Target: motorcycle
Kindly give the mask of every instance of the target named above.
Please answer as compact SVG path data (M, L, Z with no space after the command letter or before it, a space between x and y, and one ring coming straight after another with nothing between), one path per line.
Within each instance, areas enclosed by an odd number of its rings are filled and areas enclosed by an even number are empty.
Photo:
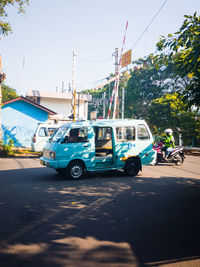
M184 153L182 148L177 148L173 149L171 148L169 152L167 157L165 156L164 147L165 147L163 143L161 142L159 142L154 145L154 149L157 153L157 157L156 164L160 163L158 162L165 163L174 163L178 166L181 166L183 164L185 157Z

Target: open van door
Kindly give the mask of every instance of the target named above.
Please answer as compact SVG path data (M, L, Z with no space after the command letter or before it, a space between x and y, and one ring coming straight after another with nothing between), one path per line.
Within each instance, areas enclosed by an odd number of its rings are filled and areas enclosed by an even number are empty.
M104 127L94 127L95 137L95 169L104 169L112 167L114 163L113 143L114 138L113 137L113 129L112 127L108 127L102 126Z

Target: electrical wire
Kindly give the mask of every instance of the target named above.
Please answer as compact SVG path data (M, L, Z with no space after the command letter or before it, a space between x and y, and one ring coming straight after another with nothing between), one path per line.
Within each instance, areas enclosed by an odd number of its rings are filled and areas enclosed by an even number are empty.
M159 9L151 20L147 26L136 41L133 46L132 49L134 49L143 36L150 26L155 19L158 15L168 0L165 0L161 7Z
M90 86L89 85L101 82L109 78L110 77L104 77L106 78L102 78L102 79L91 82L90 82L84 84L80 84L78 87L77 85L78 88L82 88L86 86Z
M79 57L79 59L93 63L96 63L108 61L112 59L112 56L108 58L97 60L93 61L95 60L91 60L83 57L77 56L78 59Z

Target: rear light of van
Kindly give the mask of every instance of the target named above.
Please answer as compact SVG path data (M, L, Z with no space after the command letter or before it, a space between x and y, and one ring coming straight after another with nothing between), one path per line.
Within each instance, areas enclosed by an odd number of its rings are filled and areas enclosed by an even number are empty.
M32 139L32 142L35 143L36 143L36 135L35 133Z

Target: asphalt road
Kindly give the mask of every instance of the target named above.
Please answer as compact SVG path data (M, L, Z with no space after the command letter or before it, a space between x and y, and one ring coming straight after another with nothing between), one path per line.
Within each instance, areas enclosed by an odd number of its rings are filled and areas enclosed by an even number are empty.
M138 266L200 266L200 157L187 156L185 163L180 167L173 165L146 166L140 174L134 178L124 176L122 172L112 172L88 175L84 179L75 181L57 175L53 170L40 166L38 159L0 159L0 266L4 267L55 266L53 267L68 266L92 267L99 266L113 267Z

